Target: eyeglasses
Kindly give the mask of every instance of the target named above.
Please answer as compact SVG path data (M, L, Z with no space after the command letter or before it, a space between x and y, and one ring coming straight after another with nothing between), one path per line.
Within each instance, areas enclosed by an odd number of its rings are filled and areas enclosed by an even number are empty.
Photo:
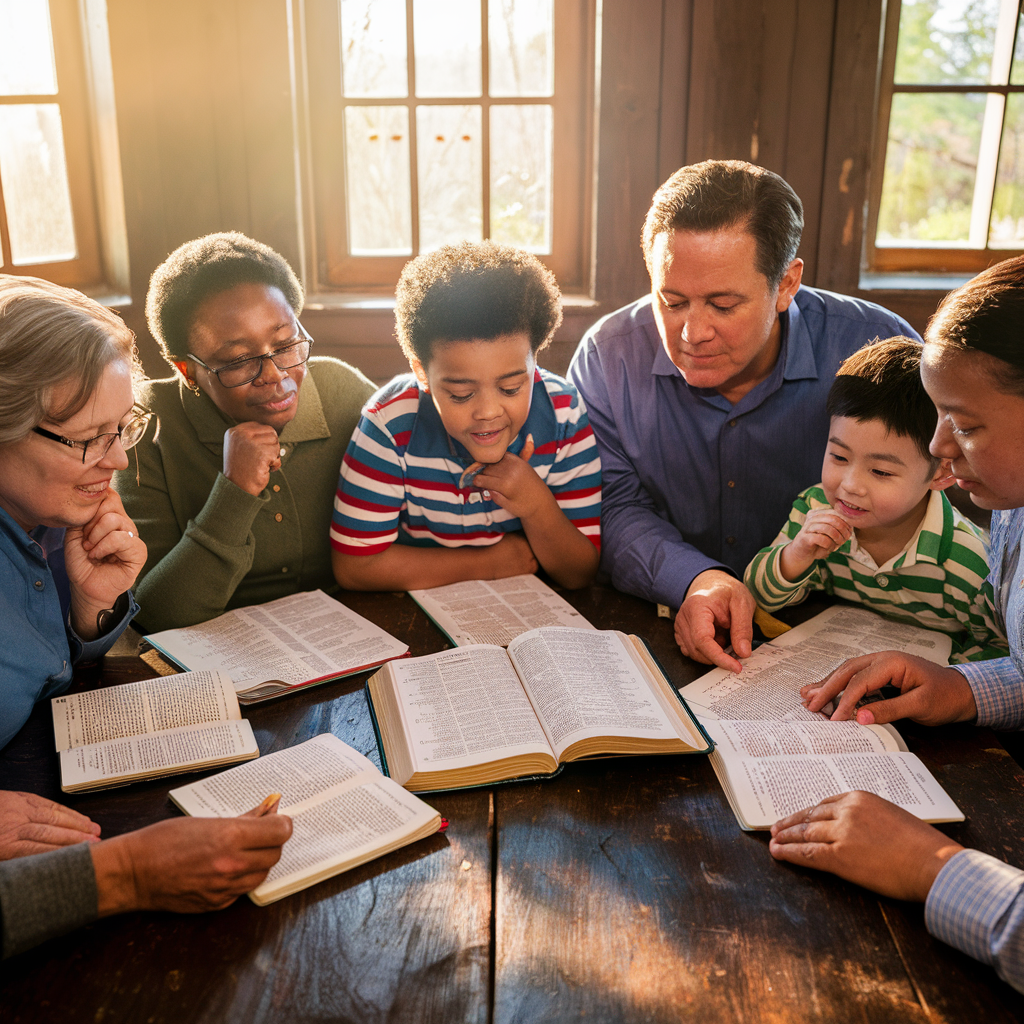
M251 383L259 378L263 371L263 360L270 359L278 369L285 370L300 366L308 361L313 340L299 323L298 326L301 336L293 339L277 350L263 355L236 360L218 368L212 368L190 352L186 356L217 377L220 384L226 388L235 388Z
M32 431L46 438L60 443L72 449L81 449L83 464L93 465L101 461L113 446L115 440L120 440L123 449L127 450L137 445L144 435L153 413L133 408L130 420L115 432L104 433L86 440L74 440L37 426Z

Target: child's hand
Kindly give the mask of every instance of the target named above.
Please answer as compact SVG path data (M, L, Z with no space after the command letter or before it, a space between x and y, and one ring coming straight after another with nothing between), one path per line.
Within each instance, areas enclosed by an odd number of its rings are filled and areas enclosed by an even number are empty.
M831 507L809 511L804 523L798 534L783 550L780 561L780 566L783 576L791 582L803 575L816 560L824 558L838 549L852 536L853 526Z
M530 466L529 461L535 449L532 434L528 436L519 456L507 451L499 462L485 466L475 477L474 484L500 506L525 523L534 515L554 500L547 486Z

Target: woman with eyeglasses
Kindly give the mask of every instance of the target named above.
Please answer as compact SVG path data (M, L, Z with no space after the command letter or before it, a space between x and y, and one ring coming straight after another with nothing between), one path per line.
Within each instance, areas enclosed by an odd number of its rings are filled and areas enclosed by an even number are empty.
M230 608L261 603L302 591L337 589L331 568L329 527L339 466L364 404L375 386L355 369L331 357L310 357L313 341L298 320L303 304L303 290L287 262L274 250L238 232L212 234L180 246L153 272L146 305L149 327L177 376L148 382L139 389L139 404L154 416L137 449L137 465L117 474L114 482L150 551L135 592L142 609L139 620L150 632L207 621Z
M140 438L146 422L133 406L133 378L137 366L133 335L119 317L78 292L39 280L0 275L0 749L22 727L36 701L64 692L70 685L75 662L95 659L107 651L137 611L130 590L146 559L146 546L111 485L113 474L129 464L125 452Z

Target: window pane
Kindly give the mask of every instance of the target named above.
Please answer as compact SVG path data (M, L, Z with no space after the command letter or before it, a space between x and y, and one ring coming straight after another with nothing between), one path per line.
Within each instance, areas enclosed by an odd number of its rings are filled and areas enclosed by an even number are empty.
M13 265L23 265L74 259L77 254L65 159L60 111L57 104L0 106L0 181L3 187Z
M405 106L359 107L345 108L347 190L347 210L350 254L360 256L412 255L409 138L408 114Z
M465 239L477 241L482 239L481 107L477 106L420 106L417 110L417 129L420 239L420 252Z
M1007 98L998 169L993 199L989 246L993 248L1024 248L1024 94L1011 94Z
M51 95L57 92L56 76L50 29L48 0L0 0L0 95Z
M516 245L535 253L551 253L552 141L552 107L539 105L496 105L491 107L490 138L491 160L490 226L492 238L496 241Z
M968 241L982 121L985 108L985 93L965 94L899 94L893 95L876 245L937 245L962 244Z
M902 0L895 72L896 83L936 84L955 83L988 83L999 12L1000 0Z
M489 0L488 9L489 31L489 92L491 96L549 96L553 91L553 0Z
M422 97L476 97L481 95L481 33L479 0L413 0L416 95Z
M342 92L349 97L406 97L408 93L408 78L406 58L406 0L341 0Z
M1010 84L1024 84L1024 13L1019 18L1010 77Z

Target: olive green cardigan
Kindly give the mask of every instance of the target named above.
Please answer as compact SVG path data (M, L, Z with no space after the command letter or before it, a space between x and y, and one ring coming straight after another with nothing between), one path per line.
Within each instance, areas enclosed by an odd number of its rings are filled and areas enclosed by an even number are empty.
M147 561L134 590L141 607L137 622L148 632L203 622L231 608L261 603L302 591L336 588L331 566L329 530L341 461L364 404L376 387L357 370L331 357L312 358L300 392L298 412L281 433L282 465L260 496L252 496L222 475L224 432L236 422L223 415L205 394L196 397L179 378L146 382L138 392L138 403L155 414L142 441L129 455L129 469L115 474L114 484L148 549Z

